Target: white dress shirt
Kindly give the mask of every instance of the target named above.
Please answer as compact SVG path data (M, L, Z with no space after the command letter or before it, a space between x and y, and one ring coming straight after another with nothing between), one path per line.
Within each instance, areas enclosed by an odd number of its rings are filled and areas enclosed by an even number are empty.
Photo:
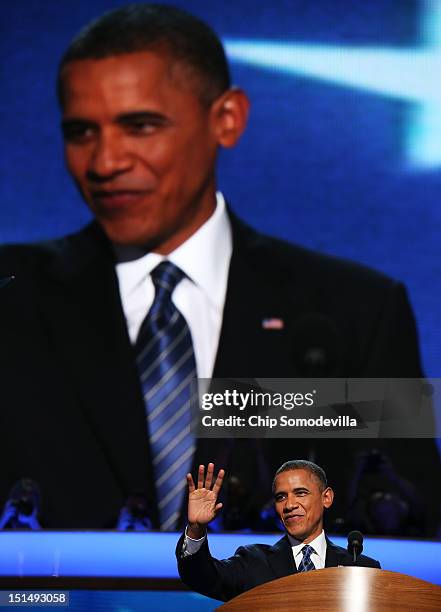
M194 349L198 378L208 378L212 376L222 322L232 250L232 234L223 196L219 191L216 195L216 209L212 215L189 239L168 255L164 256L153 252L144 254L134 260L117 263L116 268L122 304L131 341L135 343L142 323L154 300L155 291L150 273L162 260L170 260L187 275L177 286L172 295L173 302L184 317L190 329ZM121 254L124 250L115 246L116 255Z
M320 534L308 544L313 548L315 552L311 554L311 559L316 569L322 569L325 567L327 543L323 529ZM290 542L294 559L297 569L298 569L303 557L302 549L305 547L305 543L297 540L288 534L288 538Z

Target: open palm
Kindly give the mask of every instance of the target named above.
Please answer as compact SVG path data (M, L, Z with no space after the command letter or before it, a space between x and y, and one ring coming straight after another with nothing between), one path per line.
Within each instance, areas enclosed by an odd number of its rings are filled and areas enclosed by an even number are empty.
M222 484L225 471L221 469L212 487L213 482L214 464L210 463L207 468L207 472L205 477L205 466L199 466L197 487L195 485L191 474L186 475L189 489L188 512L188 521L190 525L205 526L214 519L217 513L221 509L222 504L217 502L218 497Z

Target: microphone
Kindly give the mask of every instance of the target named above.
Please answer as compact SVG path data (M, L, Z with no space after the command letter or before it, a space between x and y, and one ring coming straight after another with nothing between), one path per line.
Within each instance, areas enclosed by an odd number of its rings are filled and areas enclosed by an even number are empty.
M363 550L363 536L360 531L353 530L349 533L347 538L348 542L347 549L349 553L353 555L353 561L354 565L356 564L357 556L359 556Z

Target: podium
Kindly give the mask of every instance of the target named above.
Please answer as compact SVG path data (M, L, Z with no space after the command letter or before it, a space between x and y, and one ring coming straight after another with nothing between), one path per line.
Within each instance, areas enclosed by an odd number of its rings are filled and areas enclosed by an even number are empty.
M423 612L428 611L441 612L441 587L407 575L379 569L359 567L336 567L295 574L263 584L238 596L216 609L222 612L384 612L394 611Z

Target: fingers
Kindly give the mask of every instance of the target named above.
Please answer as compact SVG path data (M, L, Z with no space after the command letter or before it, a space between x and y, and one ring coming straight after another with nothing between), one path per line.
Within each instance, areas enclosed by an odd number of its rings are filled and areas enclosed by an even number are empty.
M191 473L187 473L186 477L188 488L189 493L192 493L195 489L195 485Z
M204 488L204 478L205 466L203 465L199 465L198 474L198 482L197 489Z
M207 472L205 482L205 486L207 489L211 489L211 487L213 479L214 465L213 463L209 463L207 468Z
M225 470L221 469L220 469L216 480L213 489L213 491L216 495L217 496L222 486L225 473Z
M201 489L205 488L211 490L213 482L214 470L215 467L213 463L209 463L207 467L206 476L205 473L205 465L200 464L198 469L197 484L197 489ZM221 489L225 473L226 470L220 469L218 473L217 477L212 490L217 495ZM196 488L191 474L187 474L186 478L189 490L190 493L194 491Z

